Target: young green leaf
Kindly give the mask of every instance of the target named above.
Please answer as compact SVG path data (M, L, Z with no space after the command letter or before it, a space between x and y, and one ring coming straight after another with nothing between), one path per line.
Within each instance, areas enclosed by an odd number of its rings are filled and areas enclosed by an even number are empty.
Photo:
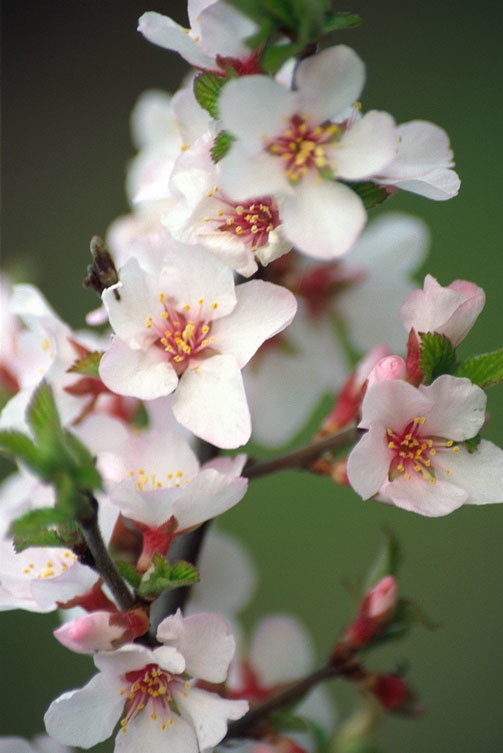
M56 507L42 508L28 511L19 518L12 522L10 529L12 537L22 539L38 533L50 526L58 525L60 523L72 520L72 515L70 511Z
M419 366L424 375L425 382L428 384L442 374L454 374L456 366L456 359L455 350L448 338L443 335L436 333L426 332L428 333L419 333L421 338Z
M43 480L50 480L52 473L52 464L47 462L45 458L41 455L32 440L26 435L16 431L2 431L0 434L0 449L13 456L22 462L27 466L38 476Z
M346 184L359 196L367 210L368 210L385 202L391 195L387 188L371 182L347 182Z
M402 559L401 549L398 541L394 534L388 529L384 529L385 542L382 548L367 575L362 588L362 594L364 594L381 580L388 575L396 575L397 571Z
M151 566L144 575L139 586L139 592L142 596L147 597L156 596L165 591L171 590L178 587L192 585L198 582L199 578L197 569L189 563L182 561L176 562L172 567L164 557L158 554L153 554L153 561Z
M117 569L122 576L133 588L137 589L140 585L141 579L140 575L136 569L131 563L124 561L115 561L115 565Z
M234 138L231 134L225 131L220 131L215 138L213 146L211 152L212 158L214 162L218 162L227 152Z
M218 118L218 99L222 88L226 82L226 79L209 71L206 71L197 75L194 81L193 88L194 94L199 104L211 114L213 118Z
M323 32L327 33L338 30L356 28L361 25L362 19L359 15L348 12L338 12L334 13L330 13L325 17L323 27Z
M475 384L482 388L486 388L493 385L503 382L503 348L496 351L471 357L457 367L456 376L469 378Z
M76 360L68 370L68 372L76 373L82 375L99 378L99 365L101 358L103 355L103 351L93 351L81 358Z
M44 529L24 536L19 536L14 539L14 545L16 552L20 552L30 547L67 547L67 545L60 537L56 530L48 529Z

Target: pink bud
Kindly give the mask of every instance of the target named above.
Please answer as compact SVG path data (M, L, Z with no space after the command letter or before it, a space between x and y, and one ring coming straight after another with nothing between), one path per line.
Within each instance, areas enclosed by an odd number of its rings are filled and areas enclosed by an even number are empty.
M106 611L96 611L63 624L60 628L54 631L54 635L64 646L77 653L88 653L98 650L110 650L115 647L113 642L120 638L124 631L123 626L110 626L111 613Z
M396 606L398 597L398 587L394 576L389 575L383 578L367 592L362 602L356 619L346 632L345 637L346 641L356 648L366 645L375 637L380 634L387 625Z
M378 362L368 376L367 389L368 389L376 383L382 381L392 379L396 380L405 379L406 375L406 365L404 359L396 355L390 355L378 361Z
M367 608L367 613L370 618L377 618L388 617L395 607L397 602L398 588L396 580L393 575L389 575L380 580L367 594L368 603Z

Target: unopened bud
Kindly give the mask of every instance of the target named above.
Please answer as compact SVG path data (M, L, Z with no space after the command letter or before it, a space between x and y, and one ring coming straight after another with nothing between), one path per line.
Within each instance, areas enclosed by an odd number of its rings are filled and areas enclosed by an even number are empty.
M390 575L383 578L367 592L360 607L356 620L347 630L345 634L345 640L353 646L358 648L366 645L374 638L381 633L388 624L397 604L398 594L398 588L395 578Z
M378 362L369 374L367 382L367 390L376 383L387 380L403 380L406 376L406 365L404 359L396 355L390 355L378 361Z
M75 619L62 625L61 627L54 631L54 635L60 643L76 653L90 653L94 651L102 651L113 650L123 643L131 641L148 631L149 623L148 618L143 610L133 610L125 613L117 612L97 611Z
M391 674L389 675L375 675L368 678L365 682L365 686L378 700L384 709L391 712L400 713L416 716L421 712L421 708L414 694L401 675L397 674Z

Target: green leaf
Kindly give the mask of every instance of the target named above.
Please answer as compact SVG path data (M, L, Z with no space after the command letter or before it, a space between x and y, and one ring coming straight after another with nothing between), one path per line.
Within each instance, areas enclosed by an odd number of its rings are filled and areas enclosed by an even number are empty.
M269 46L264 52L260 61L265 73L272 75L276 73L285 61L299 54L303 51L304 47L303 43L289 43L285 44L278 44Z
M359 15L347 12L338 12L334 13L331 13L326 16L323 25L323 32L327 33L338 30L357 28L362 23L362 19Z
M102 351L92 351L82 358L76 360L73 364L67 371L70 372L93 377L99 378L99 364L104 352Z
M52 466L42 457L34 443L28 436L16 431L4 431L0 433L0 449L4 450L25 464L41 478L44 480L49 480L52 474Z
M197 569L189 563L182 561L178 561L171 566L167 560L161 555L155 553L153 556L153 561L151 566L143 576L138 590L141 595L145 597L156 596L162 592L171 590L178 587L192 585L198 582L199 578Z
M226 131L220 131L215 138L211 153L213 161L217 162L225 155L234 139L232 135Z
M425 333L419 333L421 340L419 366L424 375L425 382L428 384L442 374L452 374L455 372L456 362L455 350L448 338L443 335L436 333L427 332Z
M308 731L308 723L301 717L285 711L279 711L270 716L269 720L276 731L282 734L286 734L294 732L304 733Z
M65 514L67 521L89 516L92 512L91 504L88 497L80 491L76 484L74 479L63 472L55 477L53 481L56 492L56 509Z
M384 529L385 541L383 546L366 577L362 590L363 595L372 587L377 584L380 580L388 575L396 575L397 571L402 559L401 549L398 541L394 534L388 529Z
M29 404L27 411L27 420L38 443L42 444L53 440L53 437L61 435L62 431L61 425L57 409L51 389L44 379L40 386L35 392Z
M480 433L474 437L463 441L462 443L468 451L470 453L475 452L478 447L480 443L481 439Z
M429 630L434 630L440 627L440 623L430 618L421 606L415 602L405 599L400 599L397 608L394 618L394 621L406 623L407 625L418 624Z
M371 182L346 182L347 185L359 196L367 210L383 203L391 196L387 188Z
M49 529L45 529L22 537L16 537L14 540L14 544L16 552L20 552L30 547L67 547L66 542L62 540L57 531Z
M503 348L496 351L471 357L457 367L456 376L469 378L475 384L483 388L498 384L503 382Z
M213 118L218 118L218 100L221 90L227 79L206 70L195 78L193 86L194 94L199 104L211 114Z
M140 585L141 580L141 576L136 569L131 563L124 561L118 560L120 561L115 561L116 568L122 576L133 588L138 589Z
M19 538L23 539L34 534L40 533L43 529L72 519L72 515L67 510L56 507L50 508L42 508L29 511L12 523L10 528L11 534L14 538Z

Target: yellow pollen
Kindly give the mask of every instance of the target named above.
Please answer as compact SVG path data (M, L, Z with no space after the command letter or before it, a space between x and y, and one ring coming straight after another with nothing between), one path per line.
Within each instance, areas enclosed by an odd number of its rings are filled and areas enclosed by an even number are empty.
M430 451L429 449L429 454L433 456L434 455L436 454L436 450L435 449L431 449Z
M226 225L230 226L231 225L234 223L234 218L228 218L226 221Z
M388 444L388 446L390 449L394 449L395 447L395 443L392 441L391 440Z
M415 465L414 468L415 471L418 472L421 470L421 466L419 465Z
M208 341L209 340L205 339L201 342L201 346L203 347L206 347L208 345Z
M216 184L213 188L214 193L215 192L218 192L219 188Z
M120 694L121 696L125 694L126 693L125 689L121 689L120 692Z
M189 682L186 682L185 685L186 688L189 689L190 689L191 686Z
M389 428L387 430L387 434L390 435L394 432L391 431L393 430Z
M448 447L452 447L453 444L453 440L448 440L446 444L447 446Z
M430 480L431 485L432 484L436 483L436 479L434 477L430 477L429 482Z
M459 448L460 447L456 446L454 447L453 448L453 452L457 453L459 452Z
M202 333L205 334L209 332L209 327L208 325L204 325L201 330Z
M208 222L210 221L210 217L208 216L206 216L203 218L204 222Z
M258 248L255 244L255 246L252 246L252 251L255 252L259 249Z
M445 473L448 475L452 474L451 473L451 470L449 469L445 469Z
M193 38L193 41L197 43L198 42L200 41L200 36L198 35Z
M127 720L128 719L124 718L120 721L121 726L125 726L127 724Z
M242 234L243 230L243 227L241 226L237 226L235 229L236 234Z
M218 210L217 212L217 216L220 217L222 217L224 213L222 210Z
M42 344L42 348L44 351L48 350L50 346L50 342L48 338L45 338Z
M404 466L401 464L397 466L397 469L400 471L404 471Z
M173 478L173 474L171 473L168 474L168 479L172 479Z
M175 362L180 362L182 359L182 357L178 355L174 357Z
M236 212L238 215L242 215L244 211L244 207L241 205L240 205L236 207Z
M162 730L166 730L167 726L166 723L162 723L161 726L161 728Z
M167 319L169 316L167 312L165 311L164 310L161 314L161 318L163 319Z
M211 198L213 195L214 194L210 191L207 192L207 197Z
M28 567L33 569L35 566L35 564L34 563L30 563L29 565L30 566Z
M202 297L201 300L200 298L198 302L200 306L201 305L204 303L204 299Z
M405 473L404 476L405 479L410 479L410 475L409 473Z
M156 720L158 718L157 715L158 714L153 713L150 715L151 719Z
M170 725L173 725L174 723L174 721L171 717L168 721L169 726Z
M430 467L431 464L431 460L428 459L424 460L424 462L425 466Z
M183 144L185 145L181 145L180 150L183 152L190 148L188 147L191 145L187 145Z
M215 342L215 337L211 337L209 340L210 344L211 343ZM458 449L460 448L456 448L454 449Z
M213 301L211 305L212 309L217 309L218 307L218 303L214 302Z
M184 691L182 693L183 697L187 697L188 694Z

